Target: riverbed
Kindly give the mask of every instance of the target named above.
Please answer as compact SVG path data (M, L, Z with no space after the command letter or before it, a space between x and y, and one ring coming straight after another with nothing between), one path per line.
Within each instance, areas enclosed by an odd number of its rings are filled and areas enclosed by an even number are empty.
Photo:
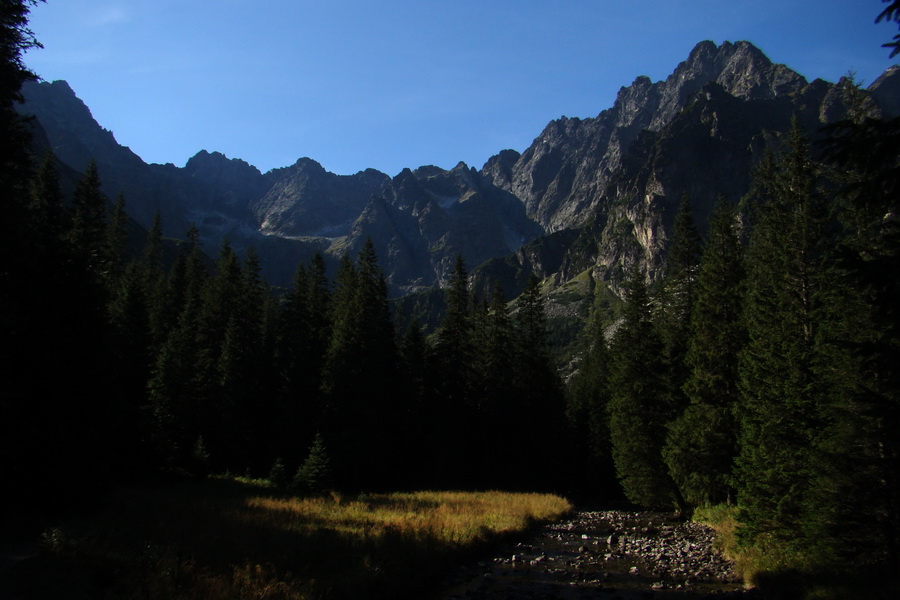
M443 600L577 599L598 598L620 599L645 598L685 600L689 598L759 598L757 591L746 589L733 567L716 548L714 531L704 525L681 521L663 513L589 510L579 510L560 522L543 526L528 539L502 548L493 558L462 568L447 581L441 593L434 597Z

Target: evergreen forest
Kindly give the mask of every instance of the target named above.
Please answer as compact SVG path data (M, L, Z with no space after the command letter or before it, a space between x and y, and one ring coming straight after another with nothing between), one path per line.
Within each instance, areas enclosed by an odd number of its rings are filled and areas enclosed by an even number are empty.
M638 264L627 273L621 314L611 315L600 306L585 327L577 372L564 380L553 357L540 280L533 276L519 298L507 298L498 286L485 296L473 292L466 263L457 260L438 327L429 331L411 315L398 315L371 243L329 273L321 256L299 265L289 290L270 288L252 249L240 254L229 245L205 249L195 228L178 240L164 239L160 222L136 238L126 197L108 198L100 191L102 174L90 165L71 194L64 191L56 158L32 155L27 122L14 111L22 82L36 78L21 61L24 50L40 44L28 28L29 0L3 2L0 77L0 365L0 473L10 510L49 510L61 501L86 504L111 486L177 473L189 477L228 473L264 478L298 493L452 489L550 491L588 502L676 511L688 519L699 507L733 506L740 544L780 548L821 569L843 566L888 573L900 566L900 211L900 121L871 120L862 106L826 131L823 142L811 143L799 125L771 145L755 172L753 190L738 206L719 200L706 231L694 226L690 197L682 198L663 276L650 283ZM892 2L879 17L900 23L900 3Z

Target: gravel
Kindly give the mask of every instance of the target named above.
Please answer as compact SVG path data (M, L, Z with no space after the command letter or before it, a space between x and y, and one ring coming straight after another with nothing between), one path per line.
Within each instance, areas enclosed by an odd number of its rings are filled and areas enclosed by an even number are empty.
M745 589L732 564L716 549L714 531L700 524L678 521L663 513L582 510L574 513L565 520L544 526L529 539L504 548L492 559L462 568L445 585L437 598L444 600L544 599L629 598L683 599L692 598L757 598L756 591Z

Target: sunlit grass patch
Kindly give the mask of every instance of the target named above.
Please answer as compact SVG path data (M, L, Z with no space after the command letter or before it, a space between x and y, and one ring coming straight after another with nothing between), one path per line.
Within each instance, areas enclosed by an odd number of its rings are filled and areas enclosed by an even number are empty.
M564 499L551 495L492 492L427 492L298 498L252 482L219 479L119 492L92 517L58 525L39 554L4 576L21 598L121 597L136 598L233 598L300 599L413 597L437 583L454 562L474 557L491 543L522 532L535 523L559 517L572 508Z
M247 507L261 509L258 519L274 519L283 527L297 531L326 529L346 534L376 538L387 533L393 535L399 534L414 539L429 538L437 542L463 546L494 539L498 536L524 531L534 522L556 518L572 509L564 499L552 495L493 492L472 493L466 492L415 492L372 495L348 501L338 495L313 498L259 496L247 499Z
M717 505L695 509L694 520L711 526L717 532L717 544L727 559L734 562L736 571L741 575L747 585L755 585L762 574L804 569L809 567L805 558L776 540L762 538L754 543L740 542L738 535L740 524L737 517L738 510L737 506Z

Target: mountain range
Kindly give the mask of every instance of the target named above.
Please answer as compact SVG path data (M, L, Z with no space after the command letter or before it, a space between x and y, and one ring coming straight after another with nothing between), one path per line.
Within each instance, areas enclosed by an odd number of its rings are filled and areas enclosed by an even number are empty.
M749 42L715 44L704 40L661 82L641 76L620 90L613 105L591 118L561 118L550 122L525 151L501 150L479 169L460 163L449 171L431 165L404 170L393 178L372 168L352 175L334 175L310 158L264 173L245 161L202 150L183 166L148 164L103 129L65 81L26 83L20 113L34 115L36 153L49 148L75 174L95 160L108 197L124 194L129 215L146 228L159 212L165 235L181 239L192 223L199 227L206 251L212 255L225 238L238 250L252 245L259 255L269 282L286 286L297 264L320 251L332 265L345 253L355 254L371 237L393 296L434 288L448 280L458 254L472 270L476 289L500 282L512 298L531 272L539 276L557 293L557 313L585 312L585 299L604 289L616 294L625 271L637 262L651 281L660 273L676 210L683 193L690 196L701 232L719 194L736 204L748 193L754 164L796 118L815 140L822 126L846 116L852 82L844 78L833 84L819 79L810 82L783 64L776 64ZM900 115L900 68L892 67L865 89L865 110L874 117L892 118ZM577 306L566 307L565 297L578 297Z

